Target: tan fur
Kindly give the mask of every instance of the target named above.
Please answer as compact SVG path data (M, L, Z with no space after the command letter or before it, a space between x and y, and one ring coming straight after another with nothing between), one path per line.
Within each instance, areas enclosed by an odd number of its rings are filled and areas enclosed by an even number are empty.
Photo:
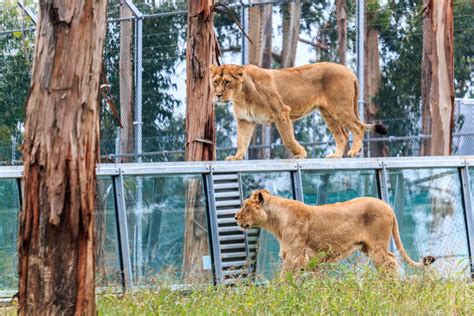
M283 272L290 271L297 271L306 267L311 258L323 254L323 262L332 262L346 258L356 250L360 250L371 258L376 267L389 271L396 272L397 262L393 253L388 251L390 240L392 236L399 251L406 262L413 266L421 267L432 263L435 259L429 256L424 258L422 262L415 262L409 257L404 249L400 238L396 216L390 206L382 200L369 197L363 197L340 203L315 206L309 206L301 202L287 199L272 195L266 190L256 190L249 199L245 200L242 209L235 215L238 225L244 228L260 227L270 231L278 240L280 244L280 253L283 263Z
M347 130L353 134L353 143L348 155L352 157L357 155L361 151L365 128L372 131L378 130L376 124L365 124L359 120L357 107L358 89L358 82L351 70L344 66L334 63L322 62L298 67L274 70L265 69L252 65L241 66L233 65L211 66L212 78L212 83L216 97L223 101L232 101L234 115L237 121L238 150L235 156L229 156L225 160L242 160L247 150L256 124L265 123L275 123L284 144L293 154L295 158L305 158L307 154L305 149L295 140L292 121L300 119L319 109L336 141L336 151L326 157L333 158L342 157L349 138Z

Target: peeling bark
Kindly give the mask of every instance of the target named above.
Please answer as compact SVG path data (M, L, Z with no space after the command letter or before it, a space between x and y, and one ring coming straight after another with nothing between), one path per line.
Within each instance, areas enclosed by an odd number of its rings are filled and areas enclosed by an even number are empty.
M187 48L186 52L187 68L187 73L186 146L186 161L206 161L215 160L216 155L215 148L215 125L213 101L211 90L209 66L217 63L219 51L213 27L213 14L211 8L215 1L205 0L188 0ZM202 227L207 227L207 223L194 202L198 200L202 190L196 182L192 181L188 184L186 198L186 224L184 240L184 261L185 281L190 282L197 279L202 280L208 274L203 269L202 256L208 254L208 247L207 234L202 234Z
M38 26L31 84L26 103L26 118L23 148L24 174L24 201L20 216L19 239L19 315L60 315L64 314L95 315L94 252L94 213L96 184L95 165L98 160L99 132L99 110L98 97L103 45L105 34L107 1L40 1Z
M454 65L453 0L442 0L438 1L428 0L424 0L423 31L423 50L422 73L422 125L423 133L431 135L431 141L424 141L422 149L422 155L451 155L452 130L454 125Z

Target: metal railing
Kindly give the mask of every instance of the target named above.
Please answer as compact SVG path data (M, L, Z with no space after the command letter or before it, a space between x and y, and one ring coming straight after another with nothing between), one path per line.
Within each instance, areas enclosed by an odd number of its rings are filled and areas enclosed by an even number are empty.
M124 177L168 176L193 175L201 176L205 184L213 183L213 177L224 174L234 173L238 174L259 173L290 173L291 185L294 199L304 201L304 189L302 181L302 173L321 171L334 172L362 170L374 171L376 175L378 197L389 204L389 185L388 172L403 169L425 169L448 168L457 170L459 177L461 191L453 194L461 196L464 216L465 229L467 236L457 236L467 241L470 275L474 278L474 265L471 259L474 252L474 211L472 203L472 190L469 169L474 167L474 156L461 157L457 156L450 157L417 157L395 158L336 159L280 160L269 160L226 162L217 161L209 162L184 162L162 163L101 164L97 166L97 177L112 177L117 225L117 242L123 288L130 290L136 287L133 281L133 277L127 216L127 205L125 200ZM209 220L208 237L212 256L214 283L225 283L216 270L222 263L218 251L219 237L217 221ZM16 179L20 191L21 187L22 166L0 167L0 180L11 179ZM208 201L213 201L213 191L206 184L206 211L209 219L216 214L215 204Z

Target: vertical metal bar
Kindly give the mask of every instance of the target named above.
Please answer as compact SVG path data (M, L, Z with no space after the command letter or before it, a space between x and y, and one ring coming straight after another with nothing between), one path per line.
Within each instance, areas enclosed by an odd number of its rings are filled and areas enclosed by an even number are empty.
M22 210L23 200L23 180L22 178L18 178L16 179L18 194L18 199L20 208L20 212Z
M142 68L142 42L143 20L143 15L131 0L126 0L127 5L133 13L135 18L134 21L134 58L135 66L134 70L135 78L135 107L134 116L135 138L135 162L142 163L142 123ZM135 256L137 265L136 267L137 277L141 279L143 272L143 251L142 253L143 233L142 229L143 221L143 181L142 177L137 177L137 189L135 215L136 213L136 243Z
M241 61L242 65L248 64L249 48L249 42L247 38L242 33L241 54ZM243 0L241 3L241 22L242 28L247 35L248 33L249 28L248 21L248 6L244 4Z
M142 160L142 96L142 36L143 20L140 16L135 19L135 84L135 111L134 115L135 135L135 162L141 162Z
M388 176L384 161L380 163L381 168L380 169L376 169L377 175L378 192L379 198L386 202L387 204L391 204L389 202L388 181ZM390 245L390 251L394 252L395 248L393 238L391 238Z
M359 83L359 87L358 108L360 120L364 122L364 88L365 84L364 71L365 56L364 52L365 36L365 0L357 0L357 75ZM363 157L364 149L361 152L361 157Z
M297 165L297 170L291 172L292 178L292 182L293 196L296 200L304 202L303 190L301 172L300 167L301 166Z
M208 215L210 224L209 229L211 231L212 249L213 258L215 275L215 284L223 284L222 264L222 260L220 250L219 233L218 228L216 207L215 206L215 202L213 180L212 169L211 172L205 175L206 192L208 203Z
M115 141L115 155L114 159L115 163L119 163L121 159L121 155L120 136L121 132L120 131L120 127L117 127L116 130L117 135Z
M122 276L122 283L125 290L133 290L133 283L132 268L129 244L129 239L127 217L126 213L125 196L124 192L122 171L120 168L119 176L114 176L113 179L114 193L115 211L117 228L119 256Z
M37 18L35 14L24 5L23 1L18 1L18 5L24 13L28 16L29 16L35 26L37 23Z
M462 196L464 208L464 216L467 234L468 250L470 265L471 278L474 278L474 261L473 257L474 253L474 212L472 202L472 194L470 182L469 167L467 166L459 168L460 177L461 183Z

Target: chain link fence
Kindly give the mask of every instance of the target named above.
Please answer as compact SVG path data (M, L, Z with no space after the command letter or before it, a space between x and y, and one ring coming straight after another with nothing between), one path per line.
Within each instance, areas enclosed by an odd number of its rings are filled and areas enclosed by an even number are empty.
M165 161L184 161L185 136L186 54L186 1L128 1L111 0L109 4L109 21L104 51L104 65L106 80L102 85L103 96L101 112L101 162ZM251 63L267 68L281 68L321 61L343 62L356 73L358 39L356 1L336 1L310 0L277 1L249 0L240 2L228 1L223 2L242 25L254 44L245 39L233 18L223 14L215 14L215 27L224 63ZM431 137L422 132L421 94L422 26L421 1L397 4L366 1L364 37L364 119L368 122L379 121L388 127L389 136L366 134L363 156L404 156L419 155L424 142ZM0 164L21 164L20 145L22 141L24 109L34 48L35 5L28 7L24 10L14 4L2 4L0 22L0 138ZM474 131L468 122L473 119L474 29L472 3L467 0L456 0L454 4L455 66L455 124L452 141L453 154L474 154ZM296 138L307 148L309 157L323 157L334 150L334 141L321 117L316 113L295 123ZM289 158L290 154L283 145L277 131L272 126L261 126L255 131L247 158L256 159ZM217 142L217 159L222 159L236 151L236 128L230 104L218 104L215 109Z

